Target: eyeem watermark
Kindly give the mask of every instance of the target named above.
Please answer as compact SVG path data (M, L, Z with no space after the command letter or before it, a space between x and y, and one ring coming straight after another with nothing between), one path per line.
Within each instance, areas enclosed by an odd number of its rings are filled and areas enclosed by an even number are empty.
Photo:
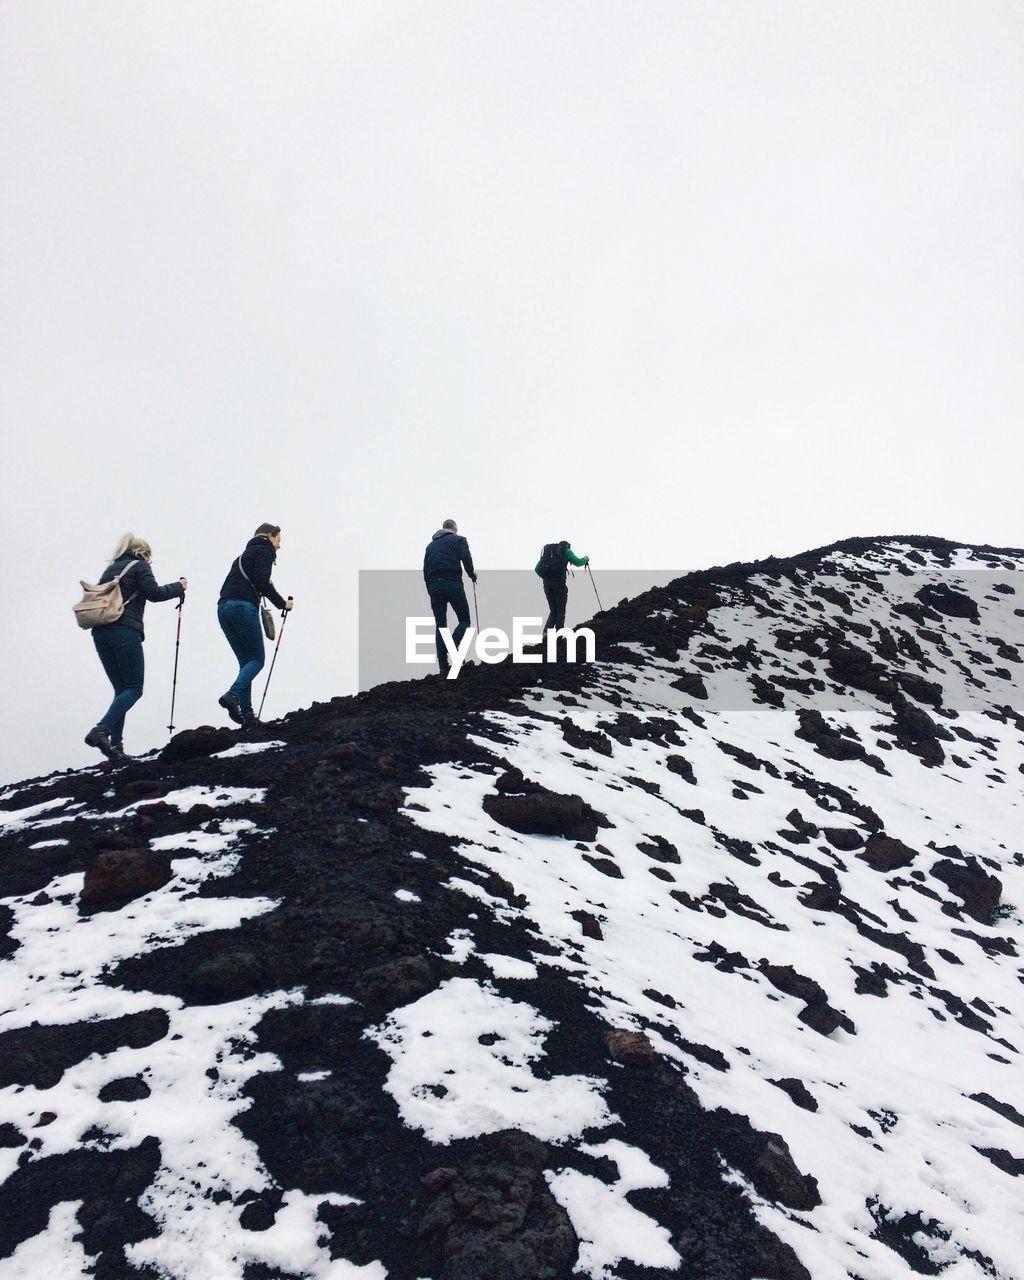
M457 646L448 627L439 632L449 660L448 680L456 678L470 653L481 663L498 664L510 656L515 663L540 663L545 660L554 662L557 656L570 663L579 661L578 651L581 641L583 645L583 662L593 662L595 657L595 633L588 627L554 629L544 632L542 619L538 617L514 617L511 638L506 630L496 627L487 627L478 631L474 626L468 626ZM437 661L435 620L431 617L407 617L405 661L410 664L431 664ZM543 639L545 643L543 653L538 649Z

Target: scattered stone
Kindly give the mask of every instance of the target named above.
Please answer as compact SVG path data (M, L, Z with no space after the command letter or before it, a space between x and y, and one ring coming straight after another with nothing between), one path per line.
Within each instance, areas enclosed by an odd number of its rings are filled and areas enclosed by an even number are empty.
M648 841L639 841L636 846L638 850L658 862L672 864L679 864L681 859L676 846L660 836L654 836Z
M701 676L694 672L689 672L670 682L672 687L692 697L703 700L707 700L709 694Z
M822 1203L815 1177L800 1172L784 1139L778 1134L760 1132L750 1127L743 1139L735 1142L726 1154L750 1179L757 1191L767 1199L797 1211L808 1211Z
M677 753L667 755L665 761L666 767L671 772L679 776L692 785L697 785L697 780L692 765L685 757Z
M599 921L591 914L583 910L576 910L570 914L580 925L584 936L594 940L603 940L604 936Z
M578 750L591 750L605 756L612 756L612 742L606 734L597 730L593 731L584 730L568 718L564 718L561 723L561 728L563 736L568 745Z
M658 1054L647 1035L643 1032L617 1029L608 1033L605 1038L609 1055L614 1061L624 1065L645 1067L653 1064L658 1058Z
M555 1156L548 1147L522 1132L506 1132L479 1139L472 1157L427 1173L421 1183L429 1198L420 1216L417 1233L425 1253L412 1275L430 1274L440 1280L531 1280L568 1274L577 1254L579 1242L566 1214L549 1190L542 1172Z
M130 1102L143 1100L151 1095L151 1091L149 1087L141 1077L128 1077L114 1080L109 1082L100 1089L99 1098L101 1102L108 1103L122 1101Z
M795 1078L783 1078L776 1080L772 1080L768 1082L779 1088L788 1095L795 1104L805 1110L815 1112L819 1109L817 1101L805 1086L803 1082Z
M844 852L851 852L861 847L864 842L861 833L852 828L825 827L821 830L824 837L834 848Z
M1014 1157L1007 1151L1003 1149L984 1148L974 1147L978 1152L989 1160L999 1169L1011 1176L1018 1177L1024 1174L1024 1158Z
M237 739L237 731L227 728L215 728L211 726L202 726L196 729L186 730L173 736L160 753L160 761L165 764L170 764L203 757L225 750L234 745Z
M1003 886L998 877L983 870L975 857L965 856L962 861L942 860L935 863L930 873L942 882L958 897L964 902L964 910L973 918L983 924L989 925L993 923L1000 904Z
M864 848L857 856L878 872L887 873L909 866L917 856L915 851L898 839L874 832L868 839Z
M523 795L502 794L484 797L483 808L488 815L500 824L521 833L557 836L589 843L596 840L599 827L610 825L602 816L595 813L576 795L565 795L540 789Z
M1024 1115L1010 1104L1002 1102L987 1093L983 1092L969 1095L970 1099L984 1106L1020 1127L1024 1127Z
M115 909L158 889L171 880L173 873L170 857L145 848L101 853L86 870L78 906L83 913Z
M39 1089L50 1089L58 1083L65 1070L93 1054L108 1054L121 1047L143 1048L163 1038L169 1030L168 1014L163 1009L151 1009L117 1018L56 1025L34 1024L0 1033L0 1089L9 1085L31 1085Z

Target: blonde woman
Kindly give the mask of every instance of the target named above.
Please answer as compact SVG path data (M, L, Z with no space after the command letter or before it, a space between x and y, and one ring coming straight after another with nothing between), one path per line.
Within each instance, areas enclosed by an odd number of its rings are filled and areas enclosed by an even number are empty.
M116 622L93 628L92 634L97 653L114 690L114 698L105 715L85 737L85 742L116 762L126 759L123 747L123 728L126 713L142 696L144 682L143 619L146 601L161 602L173 599L184 599L188 579L182 577L177 582L161 586L157 584L150 563L152 552L149 543L129 532L120 539L111 561L98 581L102 584L124 572L119 584L126 608Z

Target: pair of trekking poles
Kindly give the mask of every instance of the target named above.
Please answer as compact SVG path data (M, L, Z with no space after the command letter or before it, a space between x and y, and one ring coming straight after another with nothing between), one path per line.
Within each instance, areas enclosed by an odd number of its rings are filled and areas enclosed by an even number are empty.
M476 581L474 578L473 583L474 607L477 630L479 633L480 627L479 613L477 595ZM599 611L604 611L589 564L588 562L585 567L592 584L597 600Z
M184 593L177 607L178 615L172 687L172 698L168 731L172 733L175 727L174 722L174 715L180 648L182 624L182 615L185 598ZM261 718L264 705L277 656L290 610L284 609L281 614L281 624L274 650L270 668L263 692L257 717Z

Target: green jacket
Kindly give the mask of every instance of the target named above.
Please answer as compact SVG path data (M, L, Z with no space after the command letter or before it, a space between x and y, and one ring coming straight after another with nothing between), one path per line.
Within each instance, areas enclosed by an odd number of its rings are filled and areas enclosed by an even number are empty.
M585 567L589 562L589 556L577 557L570 547L566 547L566 554L567 563L577 567ZM535 572L541 577L541 560L539 559L535 567Z

